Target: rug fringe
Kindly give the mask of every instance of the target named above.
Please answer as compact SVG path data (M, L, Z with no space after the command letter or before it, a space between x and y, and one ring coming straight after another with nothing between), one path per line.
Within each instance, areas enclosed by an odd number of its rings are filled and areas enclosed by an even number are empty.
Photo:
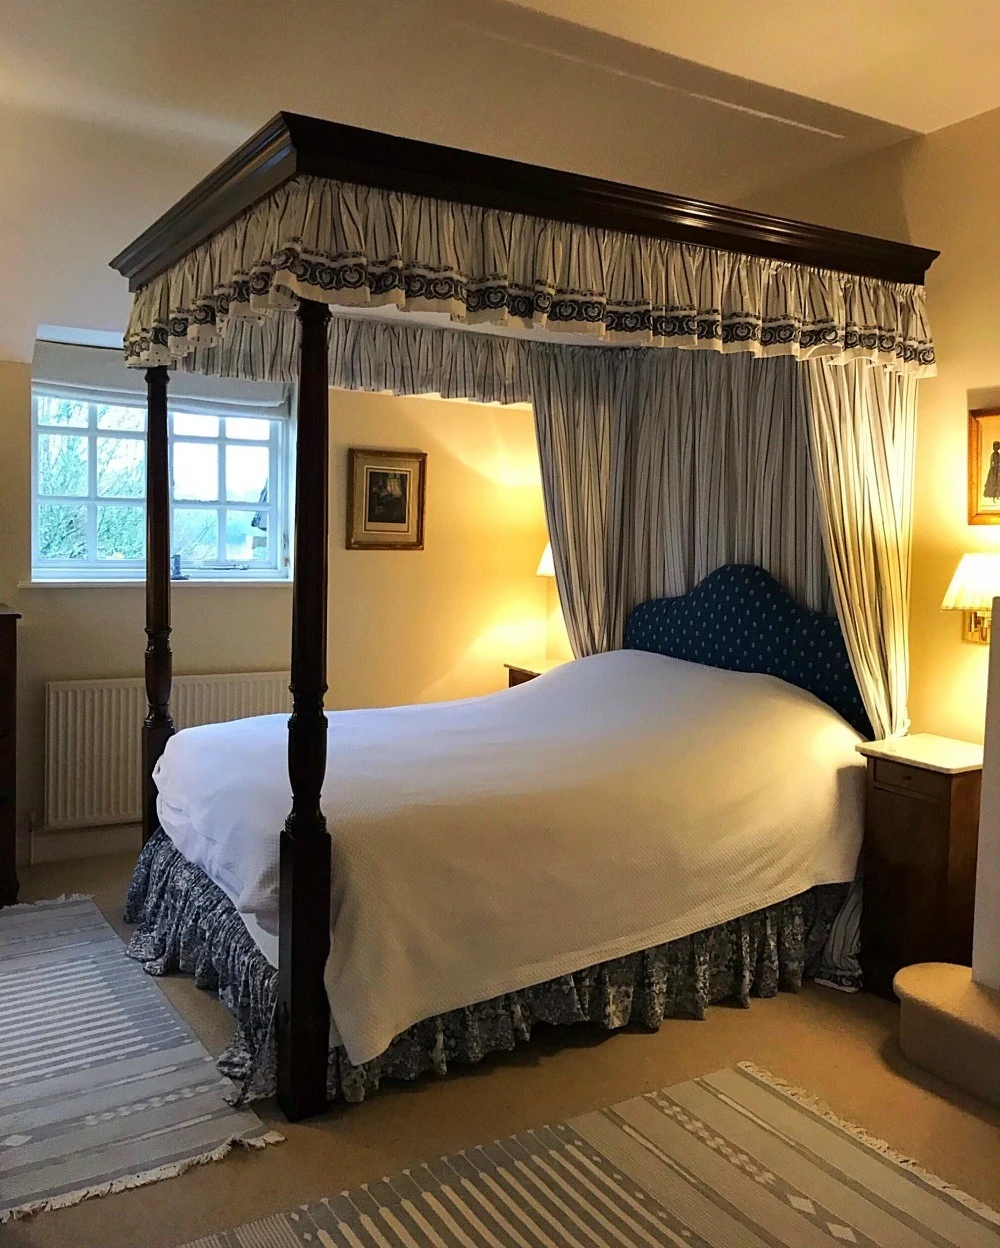
M63 894L57 897L48 899L41 899L31 902L23 902L5 906L0 909L0 917L12 913L46 905L68 904L68 903L93 900L93 896L89 894Z
M234 1137L208 1152L134 1175L126 1175L104 1183L43 1199L36 1200L10 1209L0 1209L0 1224L27 1218L35 1214L70 1207L91 1199L149 1185L156 1182L177 1177L194 1167L222 1160L238 1145L250 1149L262 1149L269 1145L284 1142L286 1137L272 1129L260 1136L250 1138Z
M945 1194L991 1223L1000 1226L1000 1213L947 1181L925 1169L915 1160L899 1152L882 1139L869 1133L863 1128L837 1115L824 1100L748 1061L742 1061L736 1064L740 1070L781 1093L800 1106L845 1132L873 1151L878 1153L903 1168L928 1185Z

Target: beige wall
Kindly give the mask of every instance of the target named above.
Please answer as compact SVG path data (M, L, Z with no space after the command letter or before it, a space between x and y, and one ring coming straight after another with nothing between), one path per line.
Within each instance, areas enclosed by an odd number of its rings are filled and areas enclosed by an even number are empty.
M530 409L331 391L331 406L330 705L337 707L402 703L467 696L501 688L505 683L504 661L546 653L546 583L534 575L546 537L533 418ZM347 447L387 446L428 452L424 552L349 551L345 549Z
M459 697L502 688L504 659L546 652L546 584L533 574L546 536L531 411L332 391L331 400L330 707L359 706ZM142 670L144 594L141 587L16 588L30 577L30 366L0 362L0 599L20 609L19 824L23 853L29 814L42 815L43 689L47 680L140 675ZM291 594L290 587L186 585L178 586L173 596L175 670L179 673L280 669L288 664ZM351 445L414 447L429 453L425 552L418 553L345 551L346 448Z
M877 156L848 164L823 177L777 188L757 200L754 206L839 227L898 238L941 250L928 278L928 304L938 357L938 377L920 383L911 619L911 712L914 728L979 741L983 735L988 650L960 640L960 616L940 611L941 599L962 552L974 550L1000 550L1000 528L967 525L967 410L1000 401L1000 351L996 330L996 309L1000 280L1000 109L927 136L906 141Z

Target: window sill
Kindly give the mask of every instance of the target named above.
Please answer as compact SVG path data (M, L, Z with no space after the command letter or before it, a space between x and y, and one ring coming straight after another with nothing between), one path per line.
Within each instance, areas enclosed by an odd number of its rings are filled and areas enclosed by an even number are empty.
M95 579L76 580L44 579L17 582L17 590L49 589L132 588L144 588L146 583L144 579ZM192 586L205 587L237 587L242 588L287 586L291 587L293 583L292 578L249 578L245 579L193 578L170 580L171 588Z

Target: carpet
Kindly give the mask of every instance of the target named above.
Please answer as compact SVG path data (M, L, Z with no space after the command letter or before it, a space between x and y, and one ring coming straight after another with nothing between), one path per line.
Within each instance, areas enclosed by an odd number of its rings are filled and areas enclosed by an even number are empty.
M194 1241L185 1248L390 1248L587 1245L596 1248L670 1245L677 1248L829 1248L849 1243L870 1248L999 1248L1000 1216L841 1120L811 1098L748 1063L550 1126L427 1163L318 1203Z
M141 967L125 956L124 945L90 899L72 898L0 910L0 1222L174 1176L195 1164L221 1158L235 1142L258 1148L283 1138L267 1131L253 1112L234 1109L222 1098L233 1086L217 1074L213 1060Z

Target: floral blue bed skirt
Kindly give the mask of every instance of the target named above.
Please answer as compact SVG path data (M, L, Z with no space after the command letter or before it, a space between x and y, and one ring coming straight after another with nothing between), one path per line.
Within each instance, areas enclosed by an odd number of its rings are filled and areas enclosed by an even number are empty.
M534 1024L595 1023L608 1030L636 1023L653 1031L668 1017L702 1018L708 1005L732 999L747 1007L752 996L771 997L781 988L796 990L817 969L826 937L850 887L846 884L820 886L783 902L680 939L421 1022L399 1035L382 1056L356 1067L341 1046L331 1047L328 1080L329 1098L358 1102L379 1088L382 1079L411 1080L430 1070L444 1075L453 1065L476 1064L491 1052L507 1051L530 1038ZM153 976L179 971L193 975L199 987L216 992L237 1020L234 1038L218 1062L220 1070L239 1084L248 1099L258 1099L274 1093L276 1072L273 1024L277 993L277 973L257 947L229 898L198 868L189 863L161 830L143 848L130 885L124 918L137 926L127 950Z

